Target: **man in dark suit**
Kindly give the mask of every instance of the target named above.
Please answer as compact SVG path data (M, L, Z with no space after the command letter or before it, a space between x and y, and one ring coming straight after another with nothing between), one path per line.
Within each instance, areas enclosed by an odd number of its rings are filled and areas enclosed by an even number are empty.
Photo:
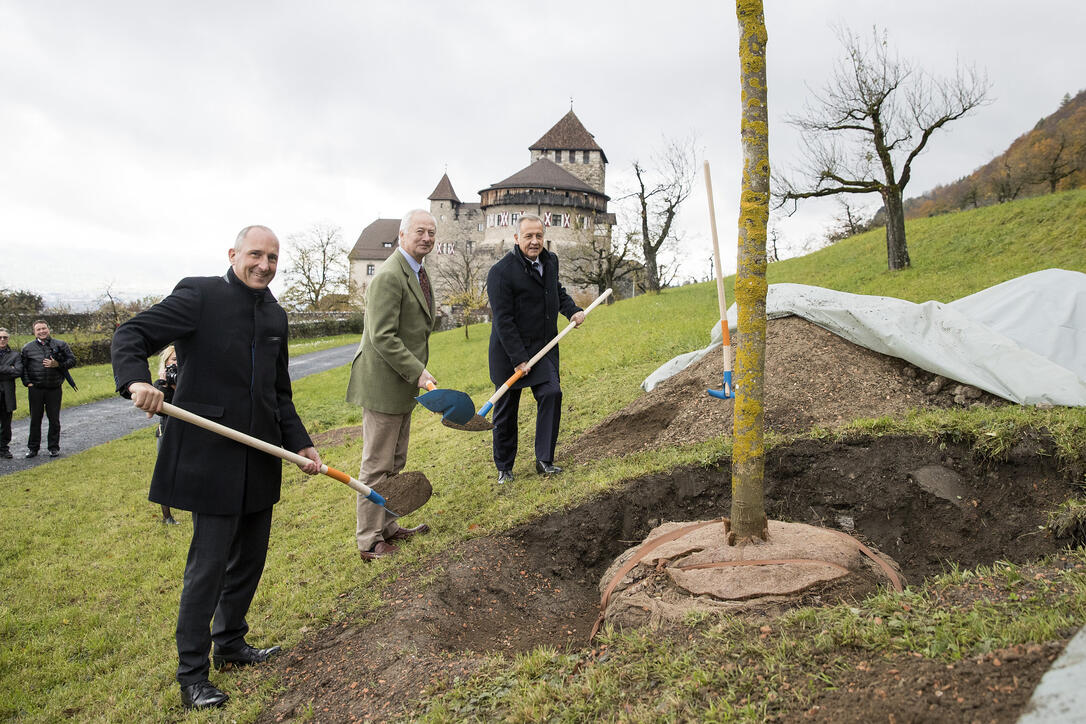
M12 413L16 409L15 380L21 377L22 371L22 360L20 352L13 350L9 345L10 332L4 328L0 328L0 458L12 459L12 455L9 447L12 434Z
M487 280L487 290L493 318L489 349L489 366L492 382L499 388L517 369L526 372L494 406L493 452L499 483L511 482L518 443L518 414L521 389L530 386L537 403L535 442L536 472L545 475L556 475L562 470L552 463L560 424L562 395L559 374L559 351L556 345L528 372L526 363L557 334L557 320L559 311L577 326L583 322L584 314L558 281L558 257L545 248L543 220L536 215L526 214L519 217L515 236L516 246L490 269Z
M302 469L311 475L320 471L320 458L294 408L288 370L287 317L267 288L276 273L279 241L269 228L253 225L242 230L228 255L232 266L223 277L192 277L181 280L167 298L118 327L112 342L112 362L117 390L150 416L160 410L164 393L151 384L147 358L173 341L180 367L172 404L311 459ZM167 417L150 489L150 501L192 511L193 534L184 575L176 633L179 661L177 676L184 708L222 707L229 697L209 682L209 655L213 641L215 666L260 664L279 651L279 647L256 649L244 641L248 628L245 617L264 568L274 504L280 499L281 460L193 425Z

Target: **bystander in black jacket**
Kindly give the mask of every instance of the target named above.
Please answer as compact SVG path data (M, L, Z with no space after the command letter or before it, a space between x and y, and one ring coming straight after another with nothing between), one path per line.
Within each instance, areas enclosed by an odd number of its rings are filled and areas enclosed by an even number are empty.
M42 389L55 389L60 387L69 376L66 372L76 365L77 360L66 342L50 337L43 341L33 339L22 348L22 381L25 386L33 385ZM46 367L42 364L45 359L50 357L58 363L59 367Z
M23 366L20 352L8 347L0 351L0 410L5 410L10 413L16 409L16 393L15 380L22 376Z

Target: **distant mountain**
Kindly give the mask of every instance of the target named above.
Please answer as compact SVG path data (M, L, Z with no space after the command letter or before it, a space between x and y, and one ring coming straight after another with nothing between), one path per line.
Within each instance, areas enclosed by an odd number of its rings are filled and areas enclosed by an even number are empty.
M1086 186L1086 89L1072 98L1068 93L1055 112L1039 121L1032 129L1015 140L1003 153L969 175L947 185L938 186L919 197L908 199L904 202L906 218L921 218L963 209L980 207L1028 197Z

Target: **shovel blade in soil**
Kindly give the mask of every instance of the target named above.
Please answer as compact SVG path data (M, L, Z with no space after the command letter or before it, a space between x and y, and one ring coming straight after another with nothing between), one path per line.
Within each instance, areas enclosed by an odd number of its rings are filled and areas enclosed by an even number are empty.
M453 429L472 432L477 431L485 431L493 429L493 425L486 417L473 413L470 419L463 423L452 422L447 416L442 419L442 424Z

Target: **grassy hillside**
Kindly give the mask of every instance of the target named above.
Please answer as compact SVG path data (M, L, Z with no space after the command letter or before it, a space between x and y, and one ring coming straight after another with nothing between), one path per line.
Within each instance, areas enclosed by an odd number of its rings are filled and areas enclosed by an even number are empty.
M173 629L191 523L189 514L180 513L181 527L163 527L145 496L156 449L149 429L30 471L0 476L0 720L157 721L181 717L175 682ZM276 510L267 569L249 617L254 643L293 646L326 623L363 623L396 572L418 570L427 556L616 487L637 476L719 458L730 446L724 429L708 444L655 451L573 467L554 480L530 476L531 452L523 447L515 472L532 483L496 491L489 435L460 433L441 426L437 417L419 409L414 418L408 468L423 470L435 484L435 499L404 524L430 523L433 533L407 547L393 560L362 566L354 546L354 496L340 484L285 467L283 498ZM1023 273L1054 266L1086 271L1083 234L1086 192L1072 192L909 224L914 269L891 276L885 270L885 251L878 233L850 239L808 257L772 265L771 280L820 284L847 291L888 294L915 300L950 300ZM562 342L564 396L561 445L638 396L640 380L671 356L705 345L716 316L715 285L699 284L601 307ZM1069 456L1086 452L1086 410L1009 409L932 414L857 426L869 433L950 434L1003 450L1038 427L1050 431ZM434 335L431 368L441 385L466 390L478 406L492 391L486 367L487 325ZM302 420L315 432L360 424L360 410L343 402L347 367L305 378L294 387ZM201 721L252 721L272 694L276 684L260 669L212 677L234 697L228 710L188 718ZM356 434L320 448L326 462L343 470L357 470L362 446ZM683 661L682 680L698 677L699 657L682 659L646 640L642 660ZM633 638L606 638L615 652L637 653ZM517 664L538 660L561 664L564 660L544 648ZM522 431L530 439L532 404L522 403ZM476 680L459 685L468 699L483 685ZM556 702L561 693L541 691L524 695ZM610 669L616 687L624 686L623 668ZM502 687L503 706L520 693ZM591 685L576 697L591 699ZM509 668L496 658L495 669Z
M1026 273L1054 267L1086 272L1086 188L967 211L908 221L906 225L912 268L899 272L887 272L885 230L878 229L847 239L809 255L772 264L768 271L769 282L794 282L821 286L848 292L896 297L918 302L933 300L948 302Z

